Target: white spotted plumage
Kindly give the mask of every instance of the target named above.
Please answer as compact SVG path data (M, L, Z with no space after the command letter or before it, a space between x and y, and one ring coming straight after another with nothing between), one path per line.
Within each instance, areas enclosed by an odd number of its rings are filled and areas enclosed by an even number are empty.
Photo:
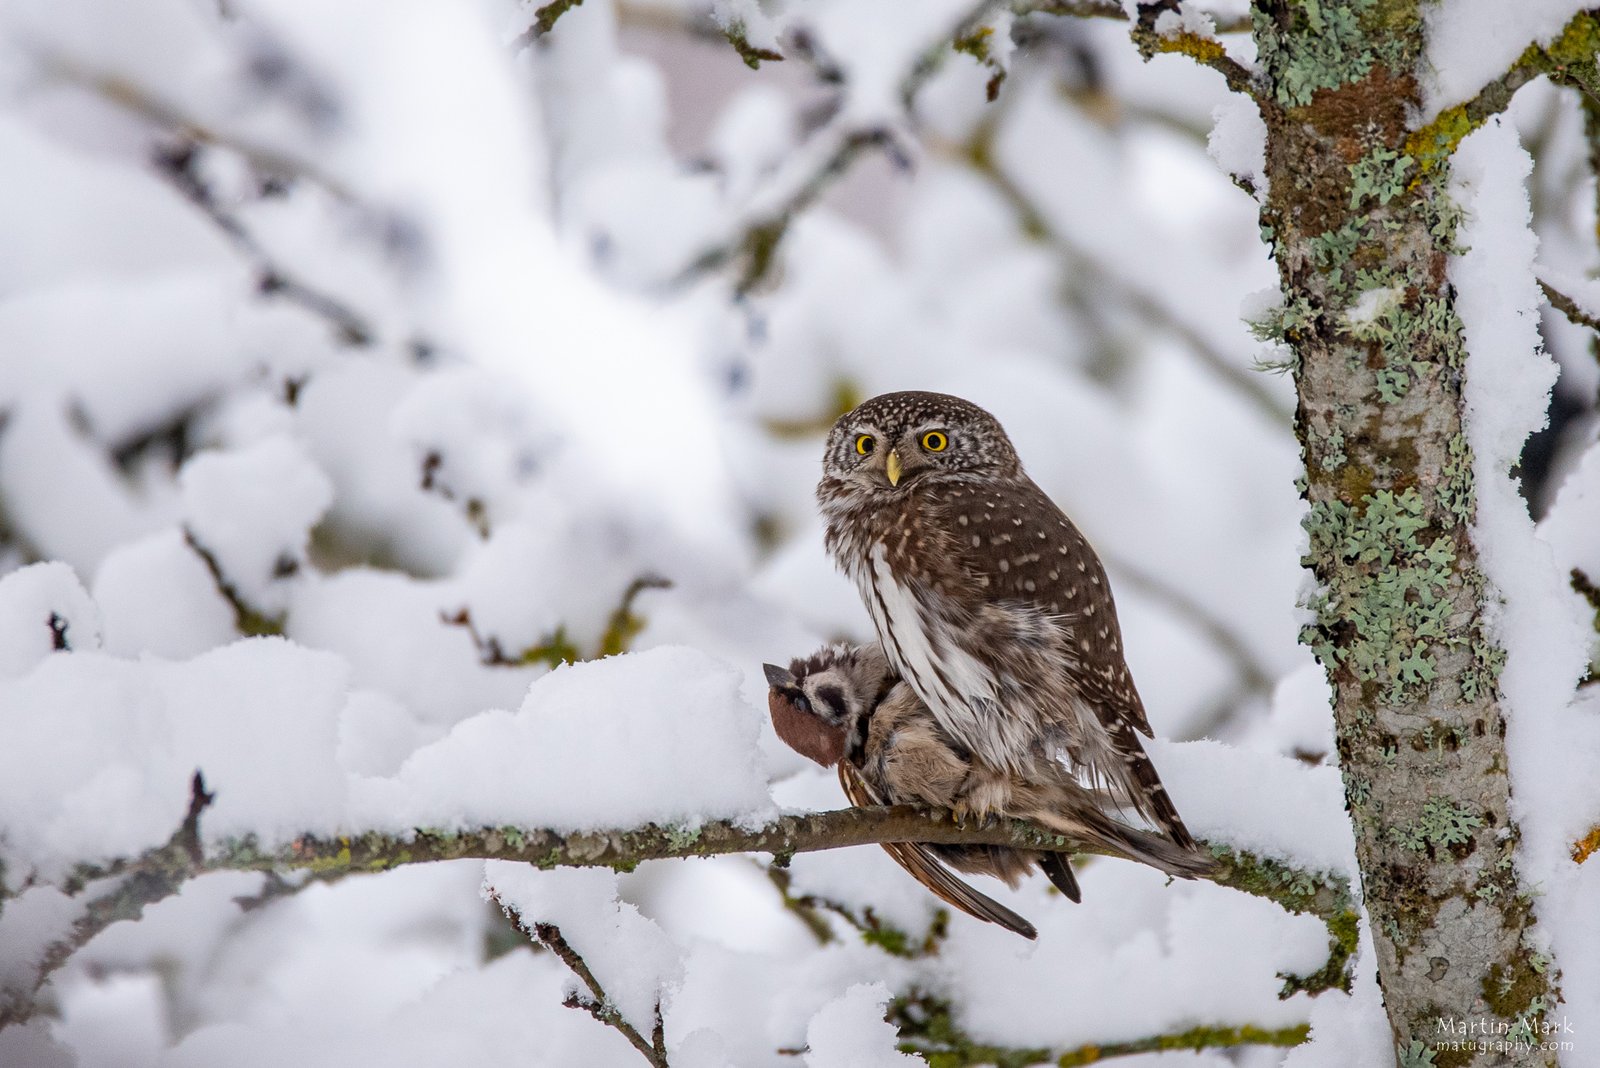
M900 393L874 398L839 419L830 435L818 497L826 519L828 549L858 587L889 659L955 741L996 774L1027 777L1062 759L1084 782L1154 821L1180 846L1192 842L1136 735L1150 733L1143 706L1126 666L1114 606L1099 559L1075 526L1025 474L1014 449L994 416L958 398L928 393ZM929 427L940 430L939 448L926 446ZM973 809L988 807L975 787Z
M857 582L892 666L930 706L939 721L959 743L996 767L1017 772L1016 754L1027 749L1029 726L1020 718L1004 715L1002 701L1004 697L995 675L967 651L959 636L949 631L947 614L923 602L897 580L881 542L869 552L869 566L858 569Z

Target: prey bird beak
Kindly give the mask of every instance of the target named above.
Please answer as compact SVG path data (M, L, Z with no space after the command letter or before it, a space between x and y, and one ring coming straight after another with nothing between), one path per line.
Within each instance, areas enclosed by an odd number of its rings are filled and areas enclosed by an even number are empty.
M886 474L891 486L897 486L902 473L902 465L897 449L890 449L886 457L885 468Z
M791 672L776 665L768 664L763 664L764 674L770 686L779 688L792 687L795 683L795 678Z

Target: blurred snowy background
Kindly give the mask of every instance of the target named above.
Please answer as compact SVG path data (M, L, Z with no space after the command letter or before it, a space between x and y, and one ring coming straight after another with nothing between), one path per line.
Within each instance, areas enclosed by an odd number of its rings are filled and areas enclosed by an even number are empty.
M1301 540L1292 390L1242 320L1275 300L1276 273L1257 232L1261 121L1210 72L1172 55L1141 63L1122 22L1005 13L950 48L978 4L841 0L780 4L588 0L538 35L532 6L496 0L10 0L0 27L0 852L9 899L0 915L0 982L25 988L82 903L49 885L69 870L164 843L181 821L196 766L217 795L206 837L502 824L572 829L842 806L836 782L778 744L766 722L761 666L871 629L853 591L826 561L812 499L825 428L858 399L907 387L959 393L998 414L1037 479L1106 558L1164 774L1193 829L1330 870L1353 870L1321 672L1297 641ZM1169 1056L1182 1064L1376 1064L1391 1048L1367 959L1352 993L1278 999L1279 973L1315 970L1327 947L1322 926L1241 894L1106 860L1085 865L1079 908L1035 880L1016 892L983 886L1036 921L1038 944L955 916L871 847L803 856L776 882L763 856L649 863L624 876L454 862L261 895L261 875L215 874L94 940L52 978L49 1014L0 1034L0 1065L626 1065L643 1062L617 1033L561 1005L570 973L515 932L480 889L562 928L645 1031L659 997L673 1066L900 1064L886 1010L912 1034L933 1015L981 1046L1057 1051L1209 1026L1316 1027L1304 1047ZM1579 279L1595 267L1593 195L1574 98L1532 86L1512 114L1534 156L1533 214L1548 269ZM1598 370L1585 333L1547 315L1544 341L1561 363L1556 425L1524 458L1524 487L1538 518L1593 437ZM1594 993L1595 976L1568 968L1568 993Z

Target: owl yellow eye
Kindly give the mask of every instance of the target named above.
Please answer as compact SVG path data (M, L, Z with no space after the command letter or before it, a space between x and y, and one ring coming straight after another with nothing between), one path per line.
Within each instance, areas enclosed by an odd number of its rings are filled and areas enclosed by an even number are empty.
M941 452L947 447L948 439L944 433L937 431L930 431L921 436L921 444L924 449L930 452Z
M863 434L857 436L855 440L855 451L859 454L864 455L872 452L875 447L875 440L871 435Z

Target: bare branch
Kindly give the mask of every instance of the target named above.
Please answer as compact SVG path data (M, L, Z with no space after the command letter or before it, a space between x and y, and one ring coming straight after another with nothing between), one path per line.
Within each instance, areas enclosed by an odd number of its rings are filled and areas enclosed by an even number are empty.
M1539 278L1539 285L1547 301L1573 323L1600 332L1600 317L1583 307L1577 300L1557 289L1545 279Z
M565 1006L585 1010L598 1022L619 1032L637 1049L654 1068L670 1068L665 1049L664 1024L659 999L656 1004L651 1037L647 1039L618 1010L582 956L569 944L556 924L535 922L530 925L519 909L506 903L497 892L490 890L490 897L525 936L547 947L572 971L588 990L588 997L575 993L566 1000Z

